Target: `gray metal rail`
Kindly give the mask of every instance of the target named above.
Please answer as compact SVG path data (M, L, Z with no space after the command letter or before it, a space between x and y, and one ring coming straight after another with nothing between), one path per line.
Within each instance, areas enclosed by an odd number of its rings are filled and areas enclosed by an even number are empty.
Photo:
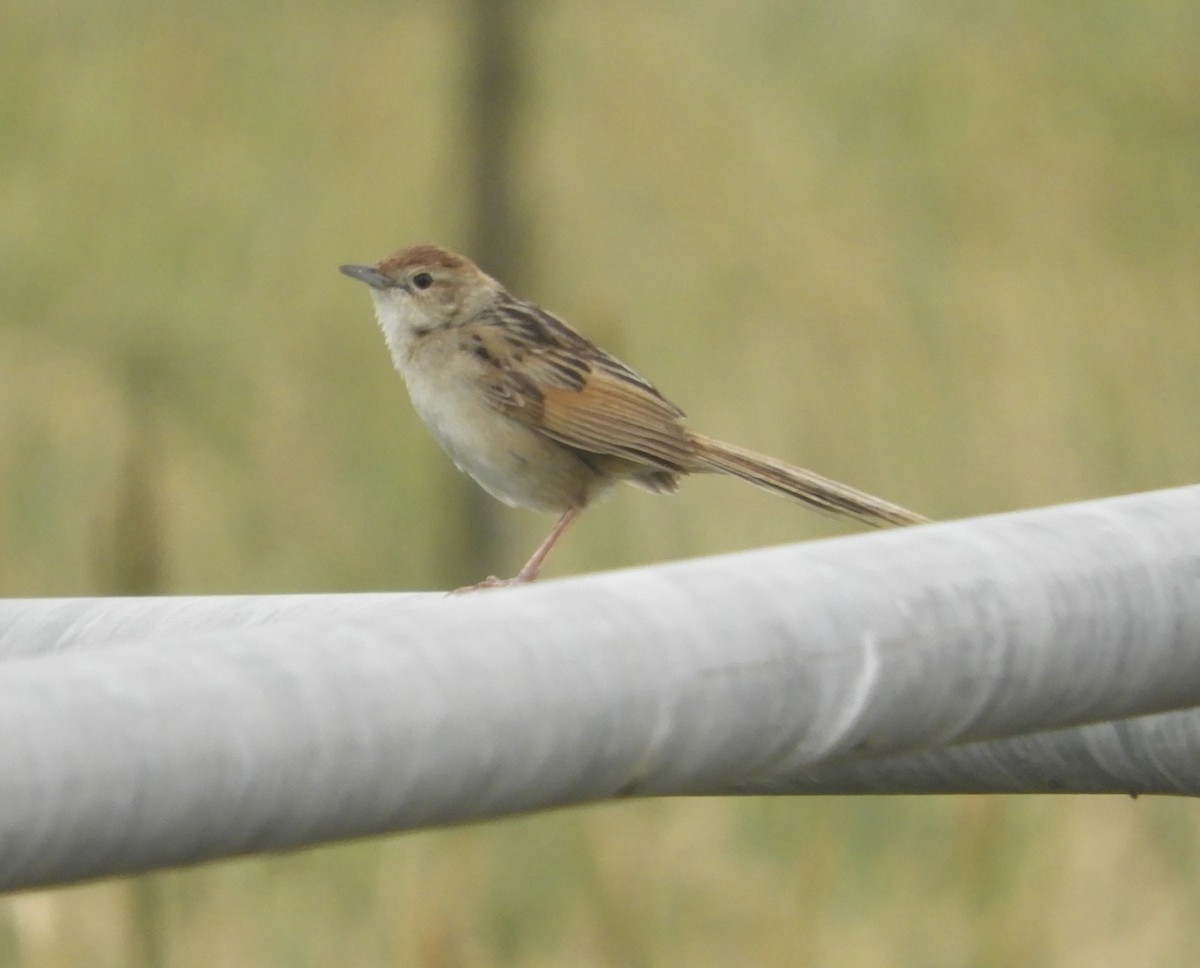
M623 796L749 792L942 792L953 789L1200 792L1198 714L1200 695L1200 487L813 543L466 596L361 596L0 602L0 887L17 888Z

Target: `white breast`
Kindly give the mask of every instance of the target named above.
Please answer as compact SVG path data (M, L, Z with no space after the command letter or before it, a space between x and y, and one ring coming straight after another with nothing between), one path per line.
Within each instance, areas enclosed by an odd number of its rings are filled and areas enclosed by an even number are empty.
M484 364L460 347L454 331L438 330L419 337L380 315L380 321L396 368L404 380L415 410L454 463L493 496L511 506L558 512L585 504L595 480L585 464L569 451L488 405L483 390Z

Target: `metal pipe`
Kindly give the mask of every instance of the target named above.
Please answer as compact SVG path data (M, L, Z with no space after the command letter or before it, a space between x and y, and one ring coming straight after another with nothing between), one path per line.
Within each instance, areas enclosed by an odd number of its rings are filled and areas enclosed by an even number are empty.
M74 642L107 641L105 648L33 649L0 664L0 887L54 883L394 830L438 825L619 796L713 793L771 788L828 767L1200 705L1200 489L1195 487L759 551L467 596L299 601L283 620L223 622L219 606L196 633L166 605L118 600L96 604ZM29 602L0 605L0 639L32 613ZM138 624L137 611L163 609L153 622ZM231 599L228 614L257 605ZM27 620L17 638L38 637Z

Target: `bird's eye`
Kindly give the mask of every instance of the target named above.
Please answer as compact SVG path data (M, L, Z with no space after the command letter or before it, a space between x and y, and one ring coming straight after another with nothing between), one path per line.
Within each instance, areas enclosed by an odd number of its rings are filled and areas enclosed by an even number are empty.
M428 290L433 284L433 278L431 274L427 272L420 272L415 275L412 280L414 287L420 290Z

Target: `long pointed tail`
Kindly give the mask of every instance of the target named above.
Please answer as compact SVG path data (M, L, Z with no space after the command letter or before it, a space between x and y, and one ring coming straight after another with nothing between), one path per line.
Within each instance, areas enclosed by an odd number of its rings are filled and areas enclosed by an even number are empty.
M929 519L884 500L815 473L739 447L693 433L691 437L696 445L697 469L717 471L735 476L761 487L799 500L819 510L852 517L871 526L926 524Z

